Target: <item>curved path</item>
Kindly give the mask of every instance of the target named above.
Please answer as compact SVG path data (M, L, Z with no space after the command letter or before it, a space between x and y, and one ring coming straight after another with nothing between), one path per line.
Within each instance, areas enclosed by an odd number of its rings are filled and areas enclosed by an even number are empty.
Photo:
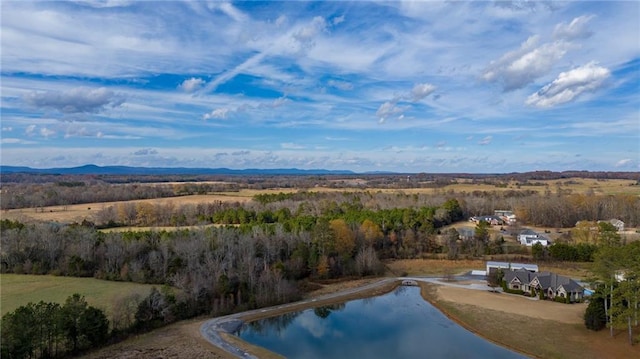
M310 306L319 306L326 302L332 301L365 291L377 288L383 285L397 281L407 281L424 282L475 290L488 290L486 285L478 283L470 284L465 285L442 281L440 277L400 277L396 278L385 278L375 282L362 286L348 289L338 292L325 295L319 297L281 305L257 309L214 318L203 323L200 329L200 333L208 342L238 358L249 358L256 359L258 358L227 341L219 334L222 332L232 334L242 326L244 322L242 318L248 315L270 313L268 312L287 310L301 310L306 309Z

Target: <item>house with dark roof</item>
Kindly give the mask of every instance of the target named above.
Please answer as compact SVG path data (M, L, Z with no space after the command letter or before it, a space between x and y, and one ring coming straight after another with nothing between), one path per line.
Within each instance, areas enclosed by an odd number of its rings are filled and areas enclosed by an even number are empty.
M514 271L505 271L503 279L508 289L516 290L520 290L532 296L539 296L541 293L544 298L555 300L557 298L567 298L571 302L578 302L582 300L584 295L584 288L573 280L567 277L550 272L541 272L535 273L524 270L518 270Z
M514 290L521 290L524 292L531 292L530 287L531 280L532 280L536 273L532 272L522 269L518 270L511 270L505 271L503 279L506 283L507 288Z

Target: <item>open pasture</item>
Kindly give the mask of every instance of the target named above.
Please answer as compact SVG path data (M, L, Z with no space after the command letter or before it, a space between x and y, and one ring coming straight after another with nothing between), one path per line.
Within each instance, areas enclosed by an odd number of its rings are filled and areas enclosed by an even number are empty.
M22 222L39 221L54 221L64 223L78 222L79 223L85 220L93 221L94 214L102 209L117 205L147 203L178 206L190 204L196 205L217 202L238 202L243 203L251 200L252 196L235 192L223 193L205 195L193 195L141 200L110 202L91 203L61 206L53 206L38 208L4 210L2 214L3 219L17 220Z
M30 302L36 303L40 301L64 303L67 297L75 293L83 294L89 304L105 311L109 318L114 304L119 298L136 293L143 297L148 294L153 285L141 284L129 282L120 282L101 280L93 278L83 278L40 275L0 274L0 288L1 292L0 309L2 315L15 310L17 308Z

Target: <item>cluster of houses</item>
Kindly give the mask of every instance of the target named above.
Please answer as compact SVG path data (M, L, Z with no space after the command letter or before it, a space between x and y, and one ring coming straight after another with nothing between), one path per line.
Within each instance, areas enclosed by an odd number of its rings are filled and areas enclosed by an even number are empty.
M539 272L537 264L530 264L499 262L488 261L486 265L486 274L489 275L495 271L502 270L504 275L503 280L507 289L521 291L526 295L544 298L554 300L558 298L563 298L569 302L581 302L584 296L585 288L570 278L550 272Z
M525 229L520 232L517 238L519 243L526 246L532 246L538 243L545 247L551 244L551 240L543 234L538 233L530 229ZM475 228L458 227L457 229L460 239L465 240L470 240L474 238L475 234Z
M487 215L473 216L469 218L469 221L477 224L482 221L486 222L493 226L504 225L511 225L516 223L517 219L514 213L509 210L495 210L493 215ZM545 247L551 245L551 240L545 235L530 229L524 229L518 234L517 239L520 244L526 246L530 247L534 245L539 244ZM597 221L611 223L619 232L624 231L625 226L624 222L618 219L613 219L606 221ZM458 228L461 239L469 239L473 238L474 233L472 229Z

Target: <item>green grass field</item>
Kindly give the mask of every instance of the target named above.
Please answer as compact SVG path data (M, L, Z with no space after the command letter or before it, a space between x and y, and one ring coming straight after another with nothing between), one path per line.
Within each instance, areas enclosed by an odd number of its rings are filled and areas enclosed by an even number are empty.
M119 282L100 280L92 278L82 278L51 276L7 274L0 274L0 311L3 315L31 302L35 303L40 301L55 302L63 304L67 297L75 293L83 294L89 304L105 311L109 318L112 306L118 298L135 293L145 296L153 286L128 282Z

